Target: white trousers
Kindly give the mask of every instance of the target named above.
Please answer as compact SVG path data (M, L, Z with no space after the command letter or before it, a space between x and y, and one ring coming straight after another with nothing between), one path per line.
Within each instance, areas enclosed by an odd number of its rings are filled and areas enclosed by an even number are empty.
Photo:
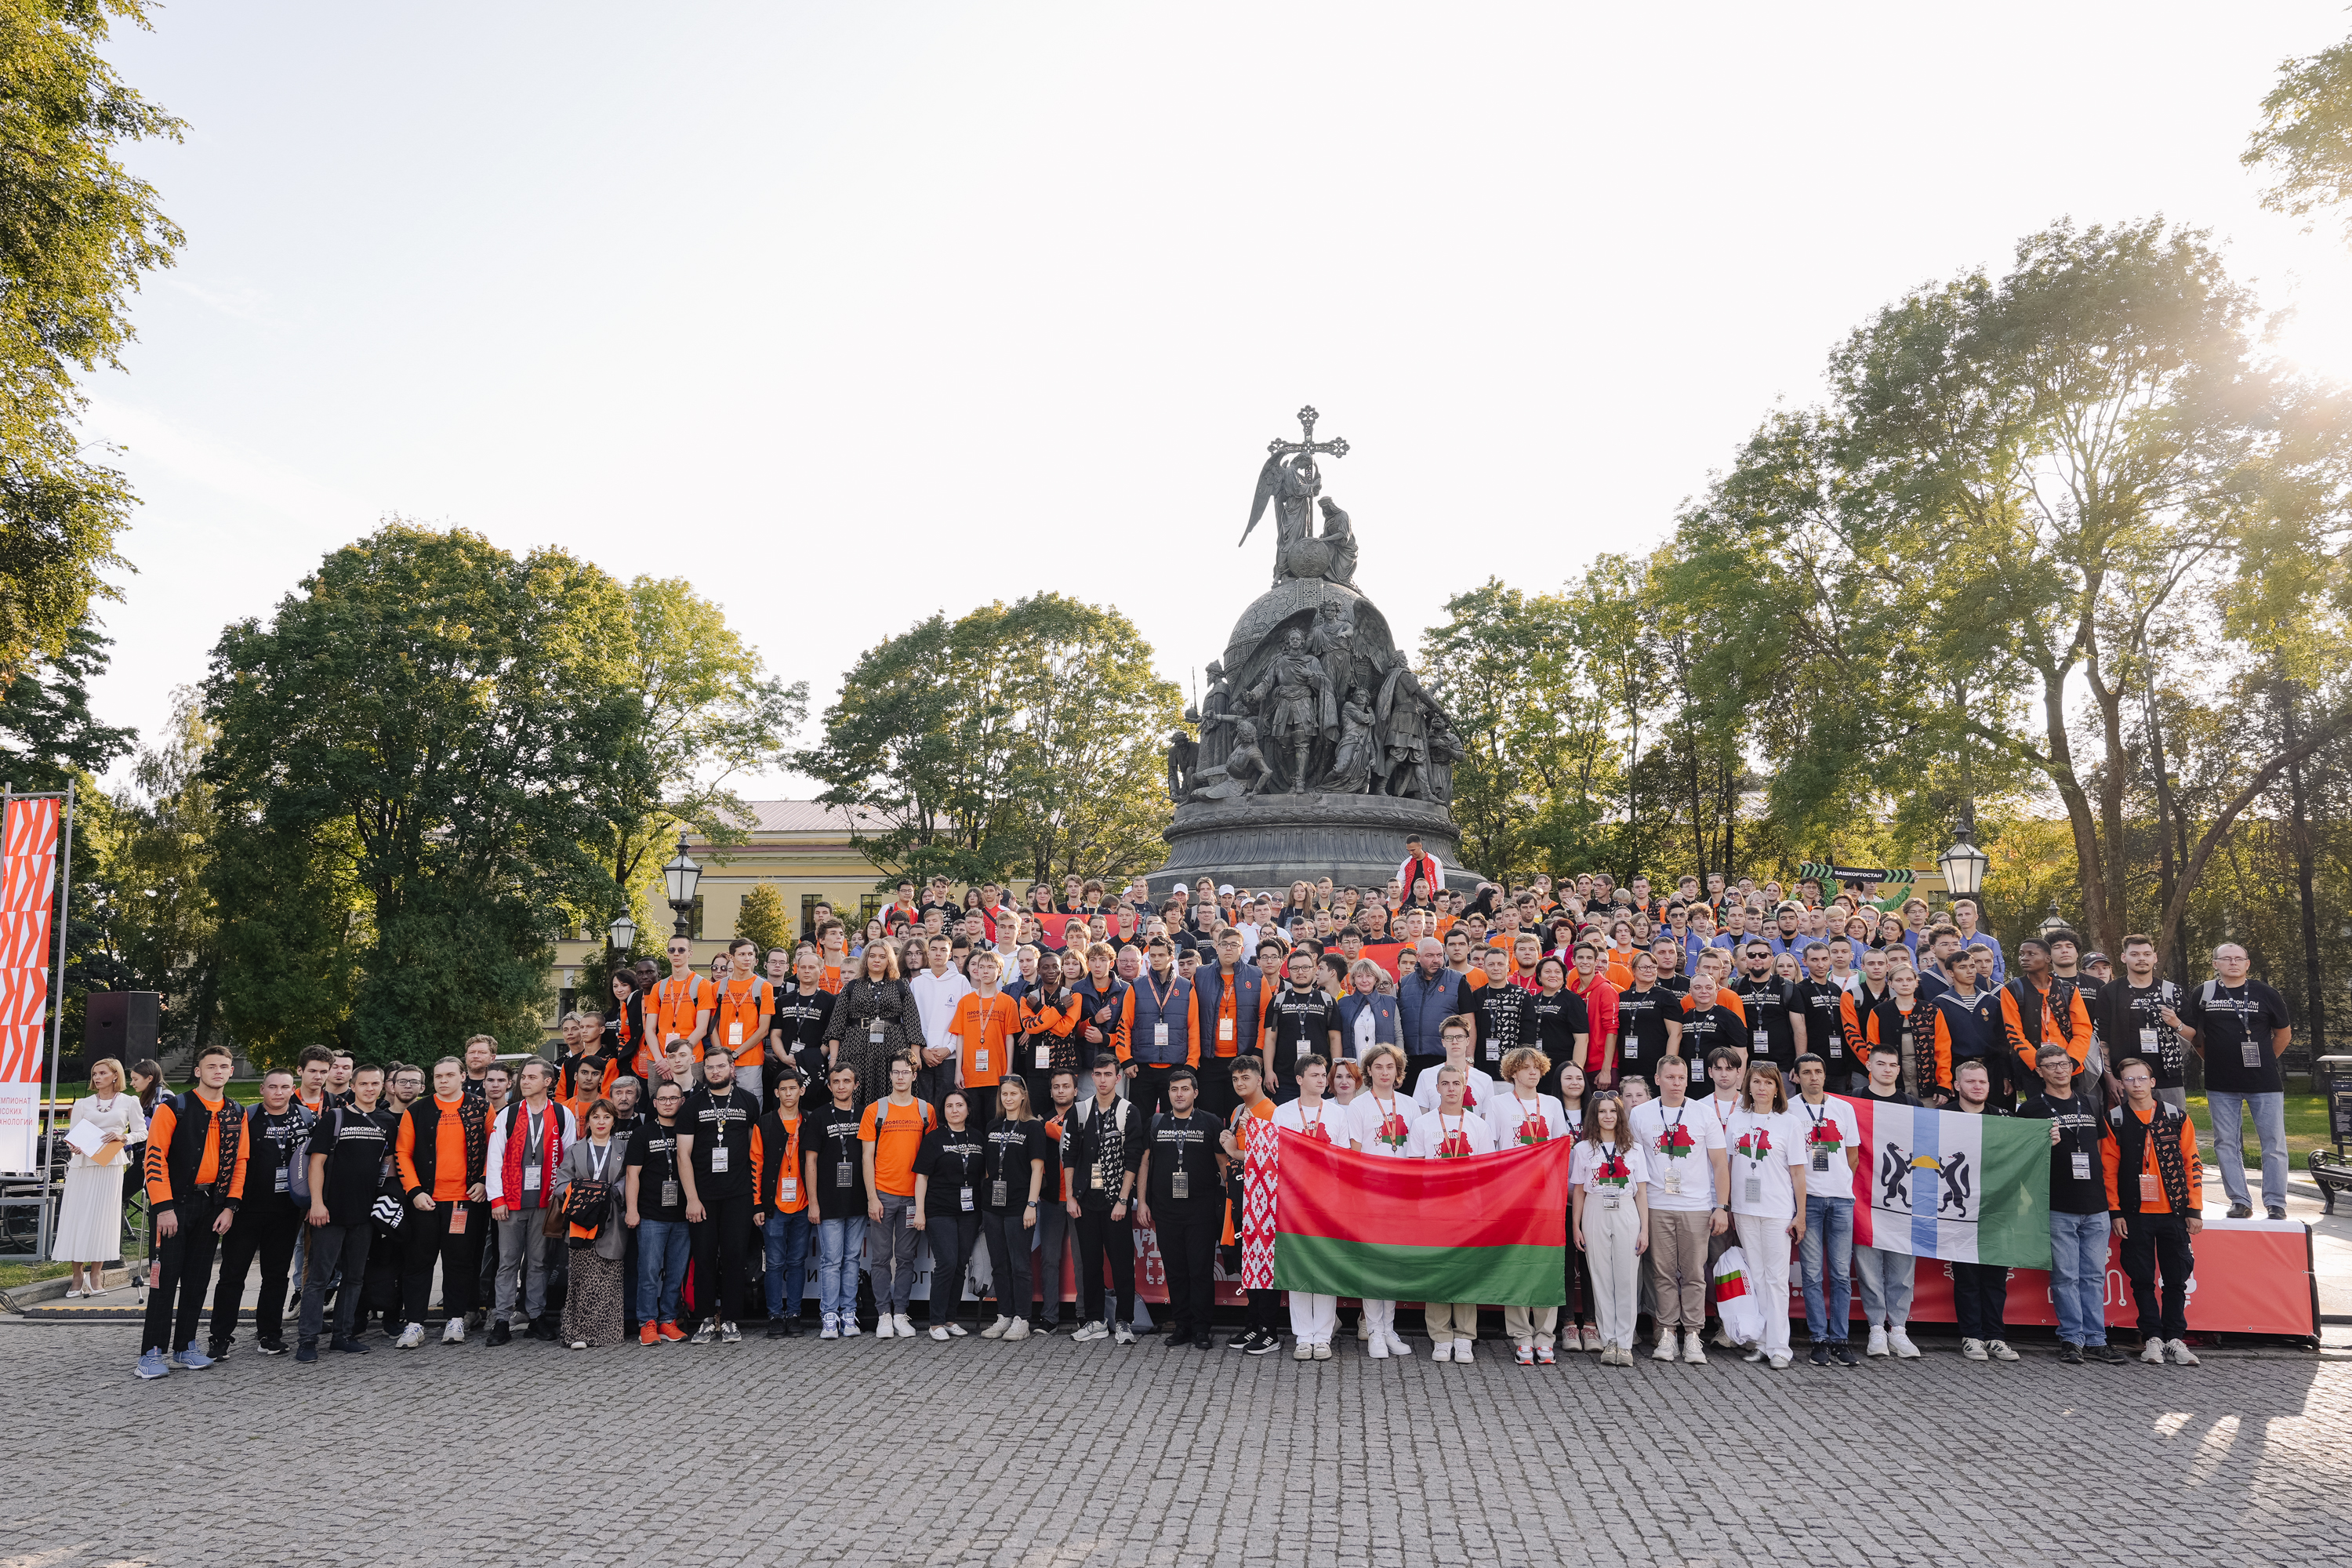
M1640 1233L1640 1212L1631 1194L1622 1195L1615 1208L1606 1207L1602 1194L1589 1195L1583 1216L1587 1260L1591 1272L1597 1324L1603 1345L1630 1349L1634 1342L1641 1267L1634 1247Z
M1396 1305L1394 1300L1362 1300L1360 1303L1362 1320L1373 1333L1393 1334Z
M1790 1330L1789 1298L1791 1240L1787 1232L1787 1220L1739 1214L1734 1216L1738 1238L1744 1256L1749 1292L1761 1309L1765 1324L1763 1346L1768 1354L1783 1355L1790 1353Z
M1287 1297L1293 1334L1300 1344L1330 1344L1335 1331L1338 1296L1290 1291Z

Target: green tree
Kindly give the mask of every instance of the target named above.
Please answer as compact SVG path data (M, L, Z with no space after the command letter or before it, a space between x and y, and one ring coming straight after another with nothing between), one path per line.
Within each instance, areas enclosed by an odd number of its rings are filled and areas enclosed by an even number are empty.
M626 616L625 594L610 577L557 550L517 559L463 530L440 533L397 522L328 556L267 623L234 624L216 645L204 698L216 736L204 773L216 786L221 831L206 879L219 909L236 911L222 943L222 1012L241 1043L266 1058L331 1035L373 1057L429 1059L475 1032L490 1032L510 1049L537 1045L554 937L568 922L566 908L615 907L619 889L590 847L600 825L588 803L609 786L600 773L634 733L642 711L609 630Z
M823 742L798 754L794 765L827 785L821 800L869 814L884 826L855 837L891 881L898 875L942 874L964 882L1000 879L1017 869L1035 878L1129 872L1165 858L1158 835L1169 815L1162 748L1181 716L1177 688L1151 674L1152 651L1123 616L1052 593L983 606L951 623L939 613L867 651L845 677L840 699L825 712Z
M791 949L794 931L781 893L772 884L758 884L743 898L736 922L734 936L748 938L758 944L762 962L767 952L777 948Z
M2314 55L2282 62L2280 79L2262 101L2263 120L2241 159L2249 167L2267 166L2274 182L2262 196L2265 208L2303 217L2320 208L2344 209L2352 199L2352 40ZM2352 211L2345 215L2347 238L2352 238Z
M111 804L116 828L106 867L112 895L111 937L126 969L163 998L163 1037L195 1047L209 1042L217 1029L221 923L207 876L218 827L215 787L201 773L212 732L194 688L176 688L171 721L162 744L140 751L131 787L116 792Z
M87 459L76 422L84 404L75 373L121 367L119 352L131 337L127 301L144 270L169 265L184 236L162 213L151 186L132 177L113 154L120 144L144 139L178 139L182 123L126 87L99 52L116 18L145 26L146 0L12 0L0 31L0 687L8 684L35 654L61 652L95 597L115 597L100 574L121 563L112 548L133 499L121 474Z

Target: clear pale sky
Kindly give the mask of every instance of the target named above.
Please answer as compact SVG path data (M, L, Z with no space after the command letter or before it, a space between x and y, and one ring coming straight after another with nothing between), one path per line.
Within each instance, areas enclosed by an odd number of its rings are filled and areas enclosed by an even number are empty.
M928 614L1052 588L1122 608L1186 687L1271 570L1271 524L1235 552L1263 447L1309 401L1353 450L1324 469L1363 544L1359 579L1409 647L1450 595L1492 576L1553 587L1601 551L1648 549L1776 400L1811 401L1831 347L1906 287L2004 262L2018 237L2053 220L2171 219L2210 228L2272 308L2295 307L2278 352L2352 378L2352 263L2337 238L2257 209L2257 177L2236 163L2280 60L2344 37L2337 5L271 5L184 0L109 51L133 84L191 122L185 143L131 153L190 237L182 262L139 296L128 374L96 380L89 434L117 443L141 496L100 712L152 733L228 620L268 612L324 553L393 515L477 530L513 551L559 542L618 575L686 575L821 707L859 650ZM806 781L771 776L754 793L806 793Z

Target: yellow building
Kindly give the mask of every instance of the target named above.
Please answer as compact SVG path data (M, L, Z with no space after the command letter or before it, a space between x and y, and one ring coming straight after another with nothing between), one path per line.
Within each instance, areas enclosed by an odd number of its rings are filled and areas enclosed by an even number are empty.
M798 935L813 935L815 904L828 902L854 930L878 913L888 898L875 889L881 873L852 843L852 828L878 833L888 826L878 817L803 800L747 801L751 816L749 842L720 848L690 835L688 852L702 868L693 942L696 964L703 968L737 934L736 922L743 898L762 883L777 888ZM548 1022L552 1032L563 1008L569 1006L580 965L602 949L604 934L597 931L558 942L554 985L560 1005ZM639 943L659 949L670 934L670 912L665 905L654 910L657 928L645 932Z

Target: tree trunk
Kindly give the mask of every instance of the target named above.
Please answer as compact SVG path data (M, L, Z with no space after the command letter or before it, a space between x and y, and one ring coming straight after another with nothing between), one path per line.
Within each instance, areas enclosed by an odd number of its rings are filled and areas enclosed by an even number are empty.
M2314 1060L2326 1052L2325 992L2323 988L2315 876L2315 855L2303 759L2292 752L2297 738L2295 710L2297 693L2292 683L2282 680L2277 689L2284 740L2291 756L2286 771L2290 805L2290 843L2295 868L2305 974L2305 1007L2309 1047Z
M2144 666L2143 692L2158 819L2158 909L2171 909L2179 868L2176 854L2177 808L2169 784L2168 758L2162 739L2150 666ZM2159 933L2159 949L2173 955L2174 963L2170 977L2179 985L2186 986L2186 972L2178 951L2177 933Z
M2095 932L2105 927L2105 875L2097 824L2087 796L2074 769L2064 710L2064 669L2045 668L2043 671L2045 728L2050 750L2049 774L2066 809L2078 859L2078 883L2083 898L2084 923Z

